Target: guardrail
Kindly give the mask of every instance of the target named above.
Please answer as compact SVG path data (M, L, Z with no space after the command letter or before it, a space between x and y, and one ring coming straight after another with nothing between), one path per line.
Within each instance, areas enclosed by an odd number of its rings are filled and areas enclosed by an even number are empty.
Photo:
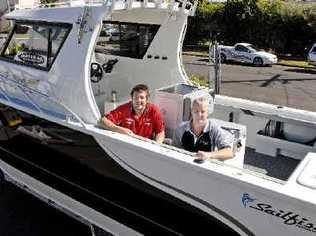
M71 1L57 2L53 3L41 4L36 3L28 5L16 5L15 7L17 10L22 9L44 8L51 7L66 7L81 6L85 6L101 4L110 7L111 11L126 9L139 8L147 8L168 9L171 11L181 10L183 11L188 11L190 15L194 15L197 5L198 1L180 0L142 0L144 1L137 0L106 0L69 0Z

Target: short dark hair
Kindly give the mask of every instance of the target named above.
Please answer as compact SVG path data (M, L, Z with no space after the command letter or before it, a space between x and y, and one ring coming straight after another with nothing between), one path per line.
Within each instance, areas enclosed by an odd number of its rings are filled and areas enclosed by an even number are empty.
M146 97L148 98L150 94L149 93L149 89L147 85L143 84L139 84L135 86L134 86L131 91L131 93L130 93L133 98L133 96L134 92L145 91L147 93Z

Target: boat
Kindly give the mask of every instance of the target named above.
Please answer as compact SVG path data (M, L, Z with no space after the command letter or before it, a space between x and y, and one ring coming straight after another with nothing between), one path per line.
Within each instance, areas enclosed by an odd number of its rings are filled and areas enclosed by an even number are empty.
M57 3L52 7L39 7L14 11L7 14L6 18L13 21L14 25L1 49L0 62L0 184L10 182L90 227L92 235L200 235L204 234L253 235L316 235L316 179L314 171L316 167L316 114L312 112L215 94L212 89L195 86L190 82L182 64L182 45L189 17L194 15L197 3L189 1L114 1ZM152 91L151 99L160 106L165 121L167 138L172 138L174 130L182 121L189 119L190 104L194 98L212 93L214 110L210 116L218 121L221 127L234 135L233 148L234 156L231 160L196 163L194 154L167 144L159 144L151 140L128 136L103 129L99 124L102 114L129 100L130 88L139 83L146 83Z

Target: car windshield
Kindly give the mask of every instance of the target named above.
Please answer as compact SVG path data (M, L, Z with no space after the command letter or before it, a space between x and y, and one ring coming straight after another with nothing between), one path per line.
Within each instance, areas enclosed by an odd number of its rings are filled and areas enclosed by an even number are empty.
M316 46L314 46L311 51L312 53L316 53Z
M249 45L248 47L251 52L261 51L258 49L258 48L253 45Z

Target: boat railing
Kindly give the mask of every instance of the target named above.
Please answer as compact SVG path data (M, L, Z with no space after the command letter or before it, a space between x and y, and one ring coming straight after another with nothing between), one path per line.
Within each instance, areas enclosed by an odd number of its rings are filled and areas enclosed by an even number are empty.
M60 101L37 90L36 90L24 85L23 82L19 82L13 79L9 78L5 76L0 76L0 80L3 84L8 86L7 92L5 88L0 85L0 92L3 96L9 103L13 104L17 103L7 94L11 86L15 89L19 89L19 90L23 95L26 100L25 102L27 102L33 106L37 111L38 113L46 115L46 116L49 115L47 111L43 108L36 102L31 98L37 96L39 97L49 104L56 104L59 109L62 108L65 112L61 115L65 115L65 122L69 123L73 122L79 124L82 128L86 128L86 125L82 119L74 112L67 106ZM54 116L55 119L59 119L63 121L63 119L59 116ZM21 106L23 105L19 104L17 104Z
M194 15L197 5L198 1L190 0L70 0L68 1L49 3L45 4L35 3L32 5L16 5L16 9L42 8L63 7L87 6L98 5L105 5L109 7L111 11L120 10L129 10L133 8L140 8L167 9L171 11L180 11L187 12L191 15Z
M124 1L120 0L114 0L111 2L111 6L112 10L128 10L134 8L150 8L163 9L167 9L170 11L178 11L187 12L191 15L194 15L197 5L198 1L191 2L190 0L141 0L143 1L137 0L128 0Z

